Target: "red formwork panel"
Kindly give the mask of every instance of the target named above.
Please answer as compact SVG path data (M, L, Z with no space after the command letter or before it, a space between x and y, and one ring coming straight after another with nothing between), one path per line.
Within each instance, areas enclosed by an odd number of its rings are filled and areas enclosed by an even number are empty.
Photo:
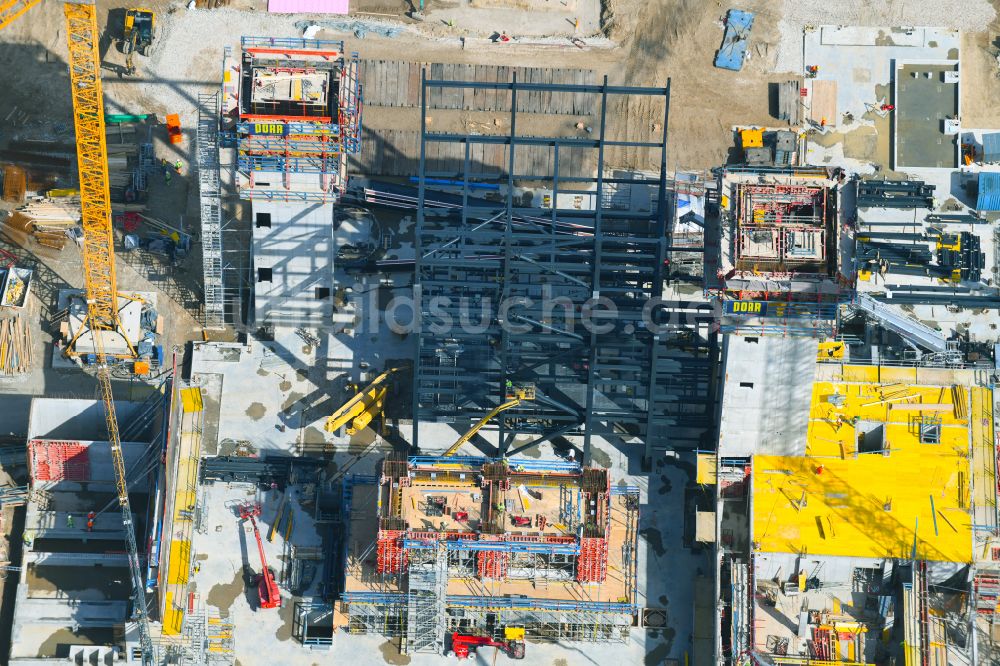
M90 481L89 448L78 441L48 440L35 440L29 441L28 448L28 455L32 481L59 481L63 480L81 482Z
M578 582L604 582L607 574L607 567L608 553L607 540L603 538L582 538L580 546L581 550L577 562L576 578Z
M477 574L478 578L482 580L496 580L501 581L507 579L510 556L509 552L499 551L481 551L476 554ZM479 534L479 541L486 541L497 542L506 540L503 536L498 536Z
M377 549L377 572L381 574L389 573L391 574L402 573L405 569L407 561L407 554L400 541L406 532L397 530L380 530L378 534Z

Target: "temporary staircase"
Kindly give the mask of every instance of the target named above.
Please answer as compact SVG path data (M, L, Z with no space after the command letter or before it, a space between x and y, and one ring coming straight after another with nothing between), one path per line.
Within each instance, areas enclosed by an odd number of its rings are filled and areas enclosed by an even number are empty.
M434 559L429 562L430 568L425 564L411 565L409 569L409 590L407 598L407 632L404 647L407 654L425 652L443 654L446 629L446 607L448 576L448 552L445 542L438 542Z

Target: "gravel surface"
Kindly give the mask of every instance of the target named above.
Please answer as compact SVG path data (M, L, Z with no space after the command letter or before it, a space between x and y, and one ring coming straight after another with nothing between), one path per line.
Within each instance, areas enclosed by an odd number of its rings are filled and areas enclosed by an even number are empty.
M775 71L801 73L804 66L802 60L802 30L805 26L834 25L888 27L915 26L942 27L981 32L996 17L996 13L988 0L841 0L835 3L824 0L784 0L782 14L778 24L781 33Z

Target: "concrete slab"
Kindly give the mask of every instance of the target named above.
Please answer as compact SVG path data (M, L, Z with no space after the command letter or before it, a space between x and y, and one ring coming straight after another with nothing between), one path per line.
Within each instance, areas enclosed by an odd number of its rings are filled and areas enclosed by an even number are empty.
M805 429L809 413L809 393L814 377L818 347L818 341L808 338L794 338L727 336L725 352L725 380L720 431L719 456L738 457L764 452L776 455L803 455L806 447Z
M899 167L947 168L952 169L958 167L958 134L946 129L946 120L953 119L956 123L959 116L959 98L958 65L957 60L954 64L920 63L897 64L895 75L895 133L896 155L895 164Z

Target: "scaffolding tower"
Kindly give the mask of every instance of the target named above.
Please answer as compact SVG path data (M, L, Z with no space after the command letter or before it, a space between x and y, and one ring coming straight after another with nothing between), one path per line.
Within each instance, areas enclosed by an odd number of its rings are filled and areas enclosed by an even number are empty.
M220 329L225 327L222 245L222 229L220 189L218 118L219 114L219 93L200 93L197 138L197 152L199 184L204 296L205 301L204 326L210 329Z

